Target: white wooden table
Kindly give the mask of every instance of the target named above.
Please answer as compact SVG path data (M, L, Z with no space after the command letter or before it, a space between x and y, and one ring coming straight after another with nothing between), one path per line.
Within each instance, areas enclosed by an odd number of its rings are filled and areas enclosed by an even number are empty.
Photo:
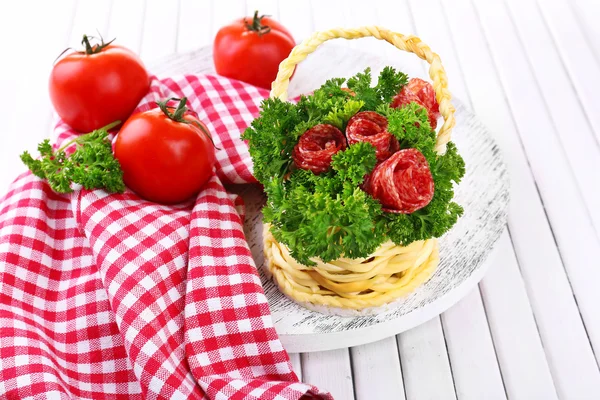
M23 149L34 150L37 143L50 133L51 107L47 92L47 78L54 58L67 46L77 47L82 34L98 31L139 53L147 64L172 53L189 51L212 43L213 36L221 25L257 9L282 21L299 41L313 31L330 27L378 24L403 33L416 33L441 55L447 69L453 94L465 101L491 129L504 152L511 176L512 200L507 228L490 263L490 270L478 288L443 315L403 334L369 345L326 352L290 355L301 379L330 390L337 399L574 399L600 399L600 237L600 1L592 0L423 1L343 0L328 1L222 0L96 0L2 2L0 9L0 31L2 55L0 65L0 187L3 191L18 172L24 170L17 157ZM371 51L384 51L406 63L407 57L391 48L375 47L359 41L348 45Z

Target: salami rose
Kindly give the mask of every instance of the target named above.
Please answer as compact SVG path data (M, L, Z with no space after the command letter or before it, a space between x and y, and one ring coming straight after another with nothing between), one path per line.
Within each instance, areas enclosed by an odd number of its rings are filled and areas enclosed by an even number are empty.
M349 145L359 142L370 142L375 148L378 163L388 158L400 148L397 139L391 133L387 131L388 123L387 118L373 111L364 111L356 114L349 120L346 129L346 134Z
M425 107L430 111L434 113L439 113L439 106L436 99L434 90L432 85L428 82L418 78L412 78L409 82L407 86L409 90L416 94L421 100Z
M413 102L415 102L423 107L427 110L430 123L433 130L437 127L437 120L440 115L439 110L439 106L436 100L434 89L430 83L418 78L412 78L407 85L403 87L399 94L395 96L390 107L398 108Z
M293 151L292 157L295 164L298 168L309 170L318 175L328 170L331 162L332 156L338 152L346 148L346 141L343 134L339 129L332 125L326 124L318 124L307 131L301 136Z
M401 149L376 167L365 183L364 189L380 202L386 212L409 214L426 206L432 200L434 193L434 181L427 160L418 149Z

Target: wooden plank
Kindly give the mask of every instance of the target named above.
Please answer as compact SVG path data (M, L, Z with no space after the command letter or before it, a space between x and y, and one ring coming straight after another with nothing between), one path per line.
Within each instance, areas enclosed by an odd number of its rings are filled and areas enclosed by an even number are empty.
M389 3L385 0L373 0L379 25L391 30L407 35L415 33L415 26L410 14L410 9L407 1L398 1L391 11L389 7Z
M572 167L581 192L588 206L596 231L600 233L600 211L596 207L600 202L600 182L596 177L595 171L600 170L600 146L596 140L584 113L555 46L541 16L537 11L536 5L530 1L509 1L509 9L530 63L531 66L544 65L543 69L537 69L534 75L540 89L561 142L561 146L564 150Z
M476 288L472 293L464 298L456 305L442 315L442 322L452 368L457 395L461 399L506 398L506 395L486 317L479 292ZM453 90L457 89L468 101L461 70L453 50L453 46L449 37L447 24L440 8L428 2L411 1L410 6L411 13L414 19L416 33L439 53L447 69ZM494 252L491 257L495 256L498 252Z
M559 395L565 398L584 398L583 395L600 391L600 376L560 257L531 173L511 113L505 101L503 90L499 81L476 15L468 2L460 0L453 2L452 7L443 6L449 21L450 28L475 110L483 121L496 133L496 138L506 158L512 181L512 199L509 215L509 226L528 292ZM542 179L539 183L541 191L552 182ZM547 146L546 141L539 146Z
M440 318L437 317L421 325L397 336L399 350L406 396L408 400L420 400L457 399L446 347L444 340Z
M311 1L313 13L315 31L322 31L334 28L352 28L371 24L378 18L374 10L367 11L368 7L364 7L364 1L362 4L357 0L334 0L325 2L315 0ZM336 40L337 44L343 46L350 51L360 50L365 48L365 44L374 43L376 39L362 38L358 40ZM360 10L357 17L357 10Z
M365 8L365 2L360 0L345 0L344 6L341 10L344 14L347 26L352 27L357 27L371 25L376 25L380 24L380 18L379 13L376 8L371 6ZM395 4L388 5L388 10L394 14L399 7L399 5Z
M543 1L537 3L544 18L571 78L581 100L581 104L587 115L598 139L600 142L600 100L598 96L600 89L600 63L594 56L587 42L580 26L567 2L563 0L555 0L553 1Z
M588 206L596 231L600 233L600 211L596 207L600 202L600 182L596 177L596 171L600 170L600 147L594 135L578 100L577 95L570 81L556 48L540 14L534 2L530 1L508 1L509 10L517 29L531 67L544 65L544 68L536 68L533 75L537 81L547 107L556 132L572 167L581 192Z
M469 400L488 399L507 399L488 325L479 290L477 288L442 315L442 321L457 395L459 399Z
M398 354L398 348L394 336L386 339L370 344L355 347L350 349L356 399L359 400L386 400L392 398L400 400L405 400L400 362Z
M550 400L558 398L539 335L536 324L528 299L524 283L520 275L519 268L509 235L506 231L501 237L495 251L496 257L490 260L490 268L480 285L481 291L492 336L501 368L507 394L509 399L541 399Z
M312 0L311 5L315 31L323 31L335 28L349 28L353 26L347 18L349 14L343 10L348 7L350 7L345 0L336 0L324 1ZM354 40L350 40L339 39L328 43L324 46L329 46L333 43L338 46L342 46L347 51L355 51L359 49L358 41ZM367 39L361 39L362 41Z
M596 208L600 201L600 183L597 178L597 173L600 169L600 151L590 131L577 131L578 126L569 123L574 116L562 114L562 105L568 100L554 93L554 97L544 98L535 82L537 77L541 86L562 78L550 70L532 72L515 31L505 29L511 23L506 8L494 3L480 8L479 14L492 49L503 85L508 95L509 103L518 128L523 134L522 139L541 191L569 279L592 344L598 355L600 351L600 316L595 308L600 302L600 295L594 283L600 281L600 271L597 267L597 261L600 257L600 244L597 233L600 228L600 211ZM529 1L519 1L520 12L529 12L528 24L537 13L534 7L525 7ZM569 204L569 213L564 212L564 204ZM544 105L552 103L554 113ZM596 230L590 223L590 216L596 223ZM523 92L529 93L527 97L519 96ZM581 192L587 201L582 201ZM539 58L539 62L547 61Z
M302 365L302 375L303 381L315 385L321 389L329 391L335 399L353 400L354 396L352 372L348 348L328 351L309 353L305 353L301 355Z
M301 354L299 353L289 353L290 361L292 365L292 367L294 371L298 377L301 382L302 380L302 371Z
M106 35L107 39L116 39L116 43L128 48L139 54L141 48L145 9L146 4L144 0L130 0L128 1L115 1L110 14L110 19Z
M245 2L237 0L211 0L211 9L212 13L211 28L211 36L212 38L221 27L245 15L246 11Z
M346 22L346 13L342 10L345 6L345 0L333 0L327 1L311 0L310 3L312 11L312 16L314 23L314 31L320 31L338 27L349 27Z
M313 13L309 2L282 1L279 2L278 17L281 23L285 25L287 29L291 32L295 40L299 42L314 32L314 22L312 17Z
M571 0L570 4L573 9L578 21L582 28L586 37L588 44L594 52L597 61L600 61L600 26L597 22L600 17L600 2L591 0Z
M345 26L354 28L371 25L379 25L379 16L375 7L365 7L365 2L361 0L347 0L342 10L344 14ZM373 38L363 38L353 42L355 49L369 53L376 54L385 54L385 50L393 50L389 44ZM398 5L394 4L393 5L389 5L389 7L398 7ZM394 12L393 8L390 12Z
M212 45L213 40L216 30L213 31L212 20L209 16L211 15L211 1L180 0L180 8L178 26L177 42L176 51L182 53L194 50L202 46ZM203 23L198 23L199 19L204 19Z
M179 18L179 1L171 1L167 2L159 0L146 0L146 6L144 18L142 42L140 52L141 57L147 65L159 59L176 52L178 30L177 26Z

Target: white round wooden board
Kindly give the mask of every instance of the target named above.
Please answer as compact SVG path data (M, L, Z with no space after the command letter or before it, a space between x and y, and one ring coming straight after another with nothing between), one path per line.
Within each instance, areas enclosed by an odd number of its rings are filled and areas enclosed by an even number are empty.
M464 215L450 232L440 239L440 264L432 278L410 295L378 310L377 315L349 316L328 315L309 310L293 302L281 293L265 272L262 242L262 207L264 199L261 189L256 185L239 186L231 189L244 196L246 204L246 235L261 276L264 289L268 299L276 329L285 348L290 352L305 352L329 350L370 343L402 332L427 321L445 311L473 289L483 276L487 265L486 260L505 226L509 199L508 174L497 146L488 131L460 101L454 100L457 124L451 136L466 161L467 173L456 191L455 200L465 208ZM372 54L358 51L343 43L339 44L326 44L300 65L290 86L290 97L313 90L332 77L348 77L370 66L375 76L386 65L392 65L413 76L425 77L415 55L406 54L406 64L399 65L394 61ZM160 76L184 73L214 73L211 48L203 48L191 53L172 56L150 67L150 71Z

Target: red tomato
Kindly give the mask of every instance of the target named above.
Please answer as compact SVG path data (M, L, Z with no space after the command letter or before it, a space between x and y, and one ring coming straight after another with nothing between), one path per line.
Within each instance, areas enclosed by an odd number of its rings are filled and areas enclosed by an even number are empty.
M145 199L160 203L171 204L184 201L197 194L213 172L215 161L214 147L205 125L194 116L186 112L186 98L182 98L177 107L166 107L167 101L158 103L160 108L136 114L129 118L118 133L114 147L114 153L122 168L124 181L127 186Z
M83 43L86 47L86 51L70 53L55 64L50 76L49 87L51 100L59 116L74 129L80 132L90 132L117 120L125 121L148 91L150 81L149 76L140 59L134 53L127 49L113 44L90 45L88 38L84 35Z
M253 17L239 19L219 30L214 41L213 54L216 72L223 76L243 81L262 88L269 89L276 77L279 65L290 53L296 44L289 31L278 22L266 16L258 16L257 10Z

